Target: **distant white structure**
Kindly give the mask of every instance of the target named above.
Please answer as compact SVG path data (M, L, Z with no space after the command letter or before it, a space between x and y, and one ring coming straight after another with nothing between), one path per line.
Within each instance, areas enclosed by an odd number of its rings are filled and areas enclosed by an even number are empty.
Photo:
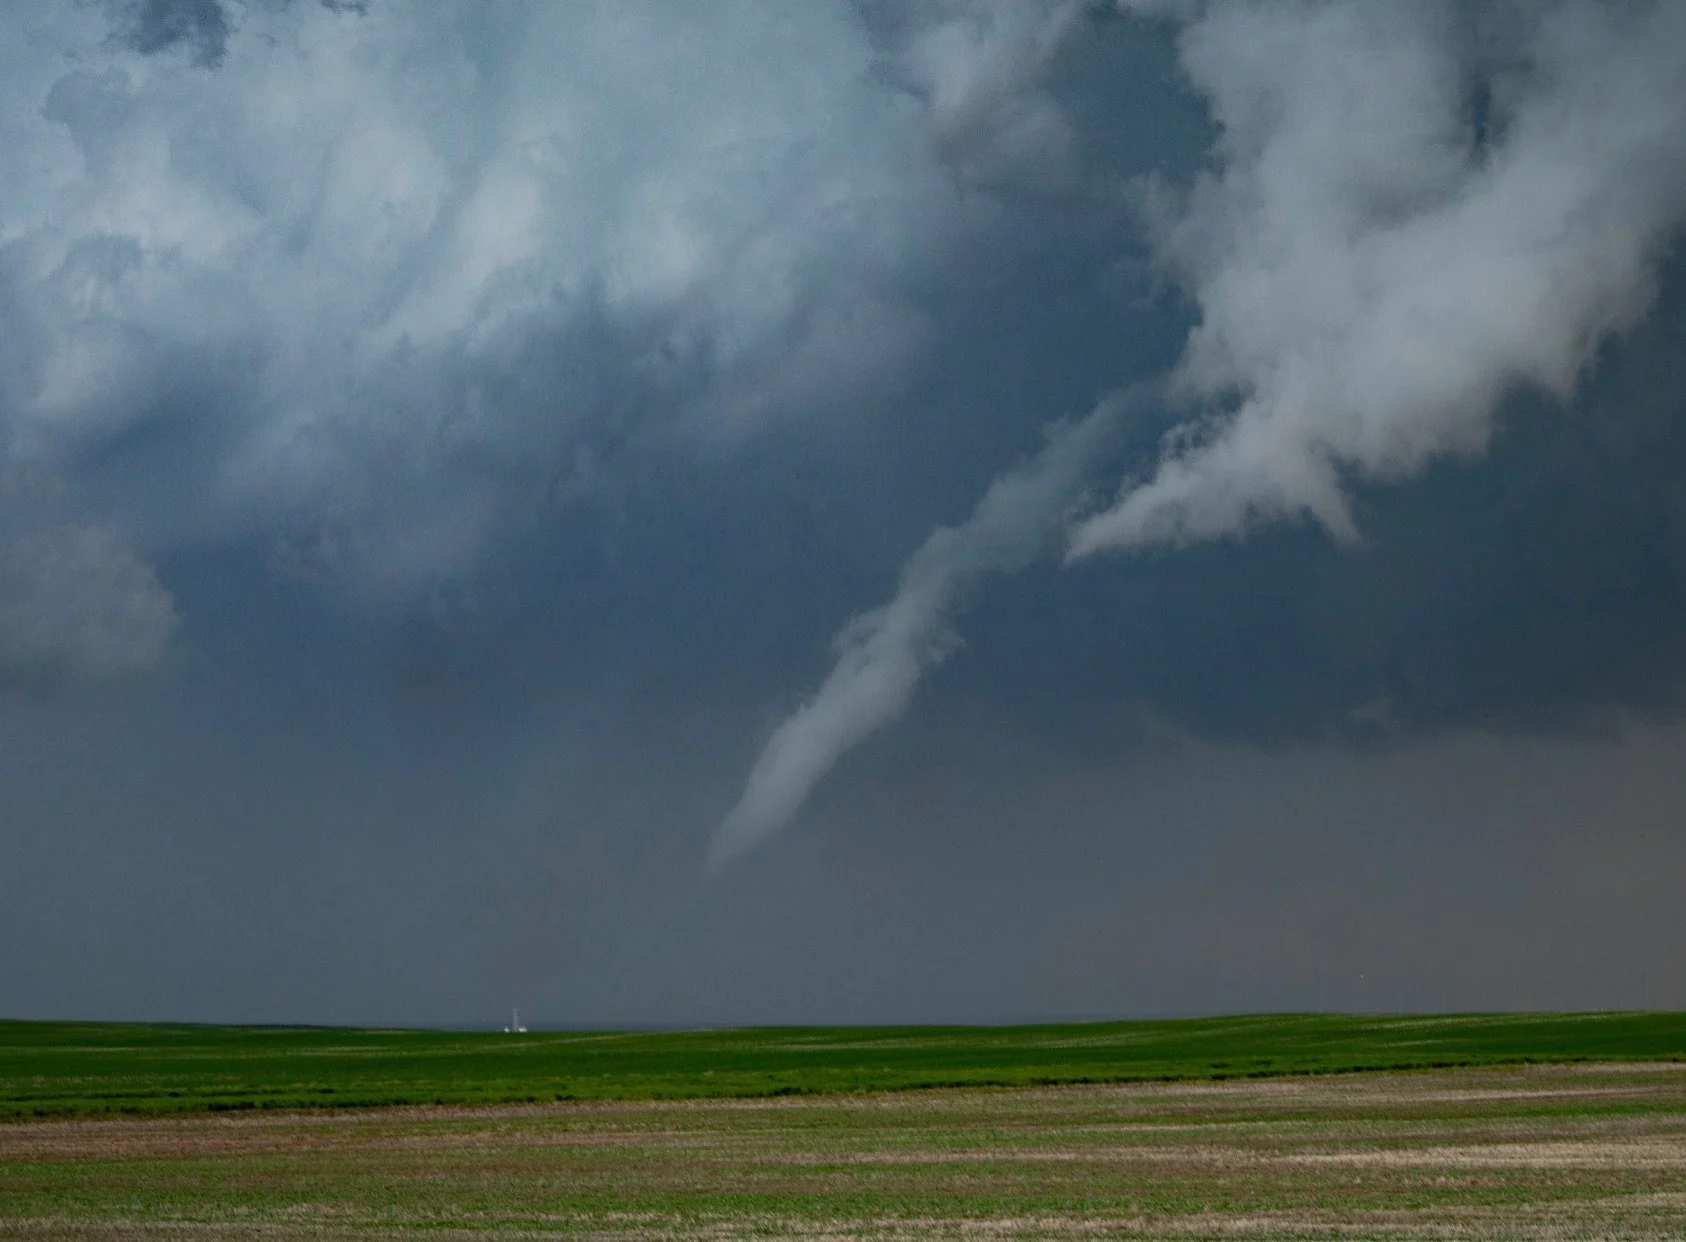
M503 1028L504 1033L524 1033L528 1030L521 1022L518 1008L512 1010L512 1023Z

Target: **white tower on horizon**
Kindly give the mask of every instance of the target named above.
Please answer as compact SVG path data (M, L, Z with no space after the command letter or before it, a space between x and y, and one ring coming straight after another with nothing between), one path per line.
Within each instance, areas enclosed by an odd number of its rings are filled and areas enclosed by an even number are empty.
M518 1007L512 1010L512 1020L511 1024L503 1028L505 1033L524 1033L528 1030L521 1022Z

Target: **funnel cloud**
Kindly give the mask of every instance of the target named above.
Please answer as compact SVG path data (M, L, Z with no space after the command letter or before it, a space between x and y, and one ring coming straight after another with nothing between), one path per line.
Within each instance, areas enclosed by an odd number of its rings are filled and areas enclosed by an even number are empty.
M1442 456L1475 457L1488 447L1501 400L1524 385L1566 402L1608 338L1642 320L1656 297L1660 267L1686 215L1686 15L1678 4L1373 4L1343 2L1123 7L1179 21L1180 66L1216 124L1215 167L1181 191L1149 179L1141 186L1157 264L1192 297L1200 316L1167 383L1176 401L1195 412L1164 435L1162 457L1144 480L1071 527L1065 559L1238 536L1260 523L1309 517L1341 544L1360 539L1347 480L1400 481ZM991 568L1021 569L1049 511L1070 506L1094 461L1037 474L1040 506L993 506L996 489L1024 484L1022 472L997 481L968 525L939 532L910 560L894 600L844 630L837 666L813 699L776 729L751 773L742 799L716 832L713 859L725 859L784 825L839 756L905 709L951 605L949 555L970 566L976 525L984 547L1014 549ZM1023 515L1023 542L1008 530Z
M1021 569L1049 550L1070 505L1118 435L1122 421L1145 394L1122 394L1107 398L1079 422L1050 428L1045 447L1031 460L994 481L965 523L935 531L903 568L898 593L888 605L854 618L836 639L838 662L814 698L777 727L752 771L742 798L719 828L708 860L712 872L782 827L845 752L903 713L921 676L951 653L958 641L949 624L989 576Z
M1686 1005L1686 923L1678 917L1686 699L1686 5L1670 0L725 0L0 0L0 1016L501 1027L514 1006L531 1025L1025 1020L1262 1008Z

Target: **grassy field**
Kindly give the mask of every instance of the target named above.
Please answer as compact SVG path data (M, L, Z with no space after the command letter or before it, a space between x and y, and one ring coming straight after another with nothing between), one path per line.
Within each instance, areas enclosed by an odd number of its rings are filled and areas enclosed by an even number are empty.
M1686 1236L1686 1065L1629 1063L998 1090L958 1090L732 1100L571 1102L527 1105L44 1119L0 1124L0 1238L84 1238L477 1236L892 1238L983 1237L1679 1239Z
M672 1033L449 1033L428 1031L0 1022L0 1119L104 1113L137 1114L264 1108L707 1098L898 1090L943 1086L1017 1086L1203 1079L1349 1071L1552 1062L1686 1059L1686 1014L1615 1013L1407 1017L1304 1015L1003 1028L780 1028Z

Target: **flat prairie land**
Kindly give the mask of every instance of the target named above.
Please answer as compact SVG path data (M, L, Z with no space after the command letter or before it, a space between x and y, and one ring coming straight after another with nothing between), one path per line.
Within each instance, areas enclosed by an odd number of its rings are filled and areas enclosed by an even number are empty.
M1161 1238L1656 1239L1686 1237L1686 1064L1625 1062L1174 1082L665 1101L622 1101L50 1118L0 1124L0 1238L384 1237L424 1233L437 1237L840 1238L1149 1237Z
M0 1022L0 1119L107 1113L142 1115L187 1111L430 1104L666 1099L903 1090L937 1087L1091 1084L1574 1061L1686 1060L1686 1013L1593 1013L1401 1016L1289 1015L1007 1027L772 1028L678 1032L496 1032L24 1022Z

